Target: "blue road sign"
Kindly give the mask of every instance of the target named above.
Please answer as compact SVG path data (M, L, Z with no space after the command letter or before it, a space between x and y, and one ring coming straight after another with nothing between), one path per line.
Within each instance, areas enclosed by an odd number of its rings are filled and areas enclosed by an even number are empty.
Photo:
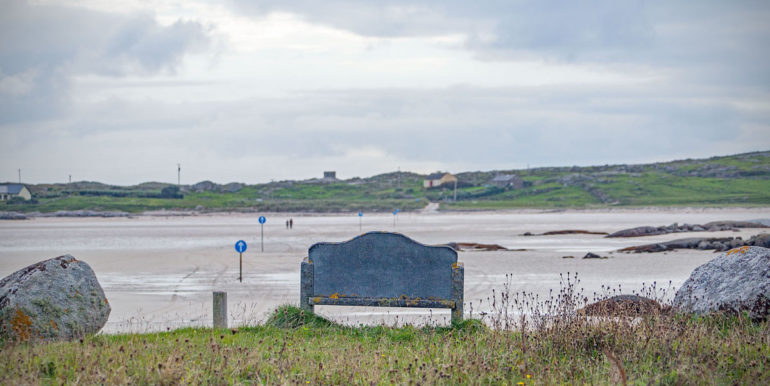
M359 217L362 217L363 216L363 212L361 211L359 211L358 214Z
M259 221L260 224L264 224L266 222L266 218L264 216L260 216L258 221Z
M397 209L392 213L395 215L397 215L398 214L400 210L398 209Z
M235 249L238 253L242 253L247 250L247 245L245 241L241 240L240 240L235 243Z

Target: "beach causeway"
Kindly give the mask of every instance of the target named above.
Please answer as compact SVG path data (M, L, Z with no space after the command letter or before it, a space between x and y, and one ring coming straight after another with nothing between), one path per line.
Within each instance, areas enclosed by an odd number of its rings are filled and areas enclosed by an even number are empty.
M108 333L160 331L186 326L211 326L212 291L227 291L230 326L260 323L276 306L296 303L299 296L300 263L313 243L344 241L368 231L400 232L423 244L467 243L496 244L508 250L460 250L459 259L465 266L465 313L482 313L489 309L489 298L507 284L510 292L527 291L546 299L551 291L559 291L560 275L578 273L581 288L589 299L595 293L608 294L605 286L628 293L655 282L658 288L679 287L694 268L716 257L714 251L697 249L641 254L622 253L617 250L639 244L665 242L678 237L688 237L688 233L610 239L601 234L634 227L718 221L748 221L770 217L769 208L688 209L644 209L435 213L400 213L394 227L393 214L366 214L362 219L360 231L357 213L332 215L265 213L264 252L261 252L259 214L213 214L190 216L138 216L131 218L38 218L22 221L0 221L0 275L5 276L32 263L67 253L87 262L93 268L113 309L104 331ZM315 312L345 324L413 323L448 324L449 310L318 306ZM743 228L714 232L700 232L693 236L749 238L768 229ZM243 256L243 282L238 282L239 257L232 245L241 238L249 244ZM604 259L582 259L588 252L608 257ZM564 234L557 231L566 229L590 231ZM293 229L286 229L285 220L293 218ZM539 236L522 236L528 232Z

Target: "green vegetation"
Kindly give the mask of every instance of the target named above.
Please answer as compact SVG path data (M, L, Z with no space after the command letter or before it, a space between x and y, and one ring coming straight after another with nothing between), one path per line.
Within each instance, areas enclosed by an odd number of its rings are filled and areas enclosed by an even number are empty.
M406 211L423 208L429 201L442 203L441 208L451 210L480 210L514 208L596 208L618 206L762 206L770 205L770 151L698 160L687 160L641 165L613 165L586 167L564 167L459 173L456 200L453 186L425 189L421 186L424 175L402 172L325 183L319 180L270 182L266 184L246 185L235 183L220 185L208 182L182 186L160 183L146 183L129 187L111 186L92 182L30 185L34 198L31 202L15 200L2 205L1 210L20 212L50 212L68 210L122 211L132 213L155 210L259 211L354 212L359 210L389 212L395 209ZM524 187L496 187L490 182L497 174L515 174L523 179Z
M296 383L300 384L441 383L544 384L570 383L581 384L659 383L672 384L766 384L770 381L770 323L753 321L740 316L719 315L700 317L661 311L634 318L621 312L605 318L588 317L575 309L585 303L571 291L564 291L556 299L530 303L531 297L497 297L494 312L484 318L491 328L473 319L447 327L342 326L290 306L284 306L275 311L264 325L234 329L186 328L163 333L99 335L72 342L0 344L0 378L10 384L56 383L121 384L209 384ZM528 304L528 319L509 316L507 310L520 309Z

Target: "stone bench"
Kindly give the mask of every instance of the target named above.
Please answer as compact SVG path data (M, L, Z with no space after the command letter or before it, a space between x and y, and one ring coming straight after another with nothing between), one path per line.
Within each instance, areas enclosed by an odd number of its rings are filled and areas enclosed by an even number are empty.
M312 312L315 305L364 306L436 308L450 308L452 321L462 321L463 315L464 266L457 262L457 251L447 246L426 246L398 233L380 232L370 232L341 243L316 243L309 248L308 255L301 264L300 305L303 310Z

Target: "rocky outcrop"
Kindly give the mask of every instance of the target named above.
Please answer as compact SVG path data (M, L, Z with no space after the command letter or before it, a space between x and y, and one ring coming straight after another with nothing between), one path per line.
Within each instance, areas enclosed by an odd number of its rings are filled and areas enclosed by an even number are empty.
M509 249L504 247L497 244L488 244L465 242L450 242L445 244L446 245L457 251L510 251Z
M237 192L242 189L245 185L243 183L233 182L224 185L220 185L208 180L196 183L189 187L189 191L198 193L203 192L231 193Z
M745 246L756 246L770 248L770 234L760 234L751 237L749 240L744 240L740 237L712 238L688 238L678 239L666 242L641 245L624 248L619 250L619 252L630 252L639 253L646 252L648 253L669 251L679 249L694 249L724 251L734 248Z
M29 218L25 215L21 213L15 212L7 212L3 211L5 212L0 212L0 220L25 220Z
M245 187L245 184L236 182L231 182L222 186L222 191L229 193L234 193L239 191Z
M741 221L715 221L701 225L709 230L713 229L722 230L727 230L739 228L769 228L765 225L760 223L755 222Z
M768 226L758 223L739 221L715 221L703 225L693 224L685 224L681 225L674 223L668 226L662 226L656 227L648 226L644 226L626 229L609 234L607 237L611 238L622 237L637 237L648 236L672 233L689 232L695 232L712 231L710 232L735 230L741 228L768 228Z
M583 259L606 259L609 257L603 256L602 256L589 252L587 254L583 256Z
M655 235L669 233L664 227L641 226L641 227L626 229L609 234L607 237L635 237Z
M746 246L727 251L703 265L696 268L675 295L674 305L685 311L701 314L705 314L719 311L734 314L747 312L752 319L766 319L770 313L770 249L752 246Z
M661 305L655 300L635 295L619 295L590 304L579 310L577 312L591 316L638 316L656 314L662 311Z
M601 232L582 230L556 230L554 231L548 231L541 234L534 234L530 232L526 232L521 236L541 236L556 235L579 234L602 235L607 235L607 232Z
M5 339L24 341L32 339L70 339L98 332L107 321L111 308L93 271L88 264L69 255L64 255L31 265L8 276L0 281L0 335Z

